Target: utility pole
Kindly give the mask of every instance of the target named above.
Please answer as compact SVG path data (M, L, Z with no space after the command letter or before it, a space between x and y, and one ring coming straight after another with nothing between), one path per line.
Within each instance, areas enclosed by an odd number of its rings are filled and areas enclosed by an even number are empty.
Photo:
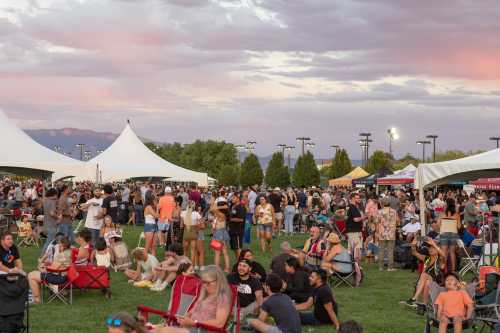
M438 137L439 136L434 134L432 135L427 135L426 138L431 139L432 139L433 147L433 161L435 164L436 160L436 140Z
M425 147L427 144L431 144L431 141L427 141L421 140L422 141L417 141L417 144L422 145L422 163L425 163Z
M291 151L295 149L295 146L286 146L285 149L287 150L288 154L288 168L290 171L291 167Z
M283 163L285 163L285 150L287 146L286 144L278 144L277 147L279 147L281 150L283 159Z
M306 141L310 141L311 139L308 137L299 137L295 139L299 142L301 142L302 146L302 155L306 154L305 153L305 143Z

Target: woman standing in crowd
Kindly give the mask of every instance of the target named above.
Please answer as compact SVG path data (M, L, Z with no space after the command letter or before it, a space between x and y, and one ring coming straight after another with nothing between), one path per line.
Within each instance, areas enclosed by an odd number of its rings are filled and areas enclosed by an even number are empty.
M157 212L155 204L153 195L147 195L145 199L145 205L144 214L145 220L144 224L145 246L145 252L147 253L151 252L152 256L156 256L155 236L157 231L157 220L159 216L158 212Z
M214 247L215 255L214 260L214 264L218 267L220 267L220 257L222 252L224 259L224 271L228 273L230 272L230 259L228 254L227 245L229 241L229 235L226 228L226 216L218 207L216 202L211 208L211 212L214 216L214 220L212 225L213 231L213 241L214 241L219 243L217 247Z
M294 218L296 211L297 201L297 197L295 193L291 187L289 187L285 196L285 208L284 212L285 218L285 234L293 234L294 228L293 221L294 223Z
M441 248L443 252L443 258L450 258L450 265L446 265L449 266L452 272L456 272L456 244L459 237L458 232L461 227L460 217L456 208L456 204L455 199L449 197L446 201L446 209L444 215L438 221L440 229L440 236L439 241Z
M198 225L200 221L201 216L196 209L194 201L189 201L188 207L185 211L181 212L181 218L184 228L183 247L185 256L190 252L190 258L192 263L196 263L196 250L198 235Z
M258 229L259 237L260 241L260 245L262 253L266 253L266 247L272 253L272 242L271 244L273 226L275 223L275 215L274 210L272 205L268 203L265 196L261 196L259 199L259 205L256 207L254 216Z

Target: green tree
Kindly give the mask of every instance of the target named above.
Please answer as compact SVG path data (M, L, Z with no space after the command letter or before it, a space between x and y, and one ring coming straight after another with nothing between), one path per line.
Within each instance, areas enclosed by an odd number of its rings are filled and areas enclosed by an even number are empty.
M400 170L411 164L417 167L420 162L417 158L408 153L404 156L404 157L395 162L394 161L393 168L395 170Z
M366 170L368 173L372 173L376 172L382 168L392 169L393 162L393 158L392 155L381 150L377 150L373 152L373 153L369 158Z
M219 172L219 175L217 179L219 184L221 185L228 186L236 186L238 185L239 175L239 170L238 166L232 165L224 165Z
M332 179L341 177L350 172L353 168L351 161L346 150L345 149L341 149L337 151L330 167L330 178L333 178Z
M263 172L257 156L251 153L245 159L241 166L240 173L240 182L241 186L246 187L253 185L258 185L262 184L263 178Z
M296 163L293 178L295 186L304 186L306 187L314 185L319 185L320 181L320 172L317 166L312 153L308 152L306 154L299 157Z
M283 154L281 152L277 152L273 154L271 159L266 170L265 178L265 182L268 186L273 187L287 187L290 183L290 177L288 169L284 164Z

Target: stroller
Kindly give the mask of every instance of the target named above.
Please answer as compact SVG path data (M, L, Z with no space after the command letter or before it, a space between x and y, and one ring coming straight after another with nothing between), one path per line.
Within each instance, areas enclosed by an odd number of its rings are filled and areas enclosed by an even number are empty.
M17 274L2 274L0 277L0 333L12 333L29 332L28 299L29 288L27 280L25 276Z
M178 276L175 280L170 299L169 310L167 311L156 310L145 306L138 306L138 316L148 322L147 326L153 331L154 325L149 322L150 314L160 316L165 324L172 326L178 325L176 315L186 315L194 306L199 296L201 289L201 281L198 277L182 276ZM237 290L235 286L231 286L232 295L231 304L231 312L225 327L223 329L198 323L195 327L210 332L221 333L229 333L227 332L239 333L240 329L240 310L238 302Z
M432 327L439 328L439 320L437 316L435 304L434 304L438 296L441 292L445 291L445 287L440 287L436 282L432 282L429 286L429 292L430 296L429 301L430 303L426 305L426 321L424 331L424 333L431 333ZM471 283L466 286L466 291L474 301L476 291L477 283ZM463 330L473 328L474 322L474 318L463 322ZM450 323L448 326L448 330L453 328L453 324Z

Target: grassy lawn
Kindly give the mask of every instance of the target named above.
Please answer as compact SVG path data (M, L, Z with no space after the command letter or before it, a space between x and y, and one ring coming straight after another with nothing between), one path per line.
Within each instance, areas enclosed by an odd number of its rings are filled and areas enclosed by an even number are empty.
M339 316L341 321L352 319L359 321L368 333L403 332L423 332L424 318L400 307L398 301L408 298L416 278L416 273L404 270L391 273L385 272L379 272L375 264L368 265L364 264L365 279L360 288L352 289L345 287L339 287L333 291L339 305ZM169 292L156 293L146 289L135 288L128 284L123 274L113 272L111 278L112 299L108 300L97 290L82 292L74 290L74 302L72 306L67 306L56 301L46 305L38 305L30 307L30 331L34 333L61 332L106 332L104 321L110 315L124 310L134 314L137 305L141 304L166 310ZM40 250L36 248L21 248L22 258L28 272L36 268L36 260ZM127 227L125 231L125 240L131 249L136 246L141 227ZM265 267L269 267L271 255L262 256L257 249L255 241L251 247L255 252L256 259ZM300 235L289 239L293 246L301 246L304 242L305 236ZM332 332L331 328L314 329L305 327L303 332ZM275 254L279 252L279 243L283 237L273 242ZM212 262L213 252L207 248L208 258L208 263Z

